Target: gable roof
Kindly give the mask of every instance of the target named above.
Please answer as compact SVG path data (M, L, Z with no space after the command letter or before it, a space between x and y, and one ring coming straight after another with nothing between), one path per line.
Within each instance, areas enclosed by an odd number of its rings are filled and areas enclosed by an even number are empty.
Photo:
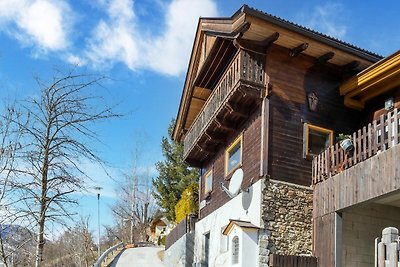
M318 57L329 51L333 51L335 55L330 62L339 66L343 66L347 63L359 61L361 70L376 62L382 58L381 56L351 44L313 30L281 18L253 8L244 5L229 18L200 18L198 24L180 103L172 138L176 141L180 141L192 124L201 108L198 104L191 107L192 101L199 99L198 97L193 97L196 78L199 69L205 66L200 64L201 49L204 38L212 36L232 41L235 37L240 36L244 39L248 39L256 41L261 41L271 34L282 33L275 44L281 45L292 49L301 43L310 42L310 46L304 53L314 57ZM260 22L266 25L256 25ZM189 110L191 111L188 119ZM219 44L216 41L214 45ZM200 99L204 103L204 99Z
M249 229L260 229L260 227L258 227L252 224L251 222L247 221L238 220L230 219L230 221L228 225L226 227L223 232L223 235L228 235L233 228L234 225L236 225L240 227L240 228Z

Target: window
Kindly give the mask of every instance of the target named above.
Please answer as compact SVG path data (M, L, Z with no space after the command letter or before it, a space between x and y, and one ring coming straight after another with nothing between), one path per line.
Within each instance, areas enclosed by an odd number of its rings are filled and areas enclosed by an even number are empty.
M204 181L205 179L205 186L204 193L206 194L210 192L211 190L212 192L212 185L213 181L212 168L210 171L206 173L205 177Z
M227 177L230 174L235 170L241 166L242 162L242 135L240 135L227 149L225 155L225 173Z
M232 240L232 264L238 264L239 262L239 240L238 236L234 236Z
M316 156L322 152L332 144L333 140L333 132L332 130L320 127L305 123L304 126L304 158L311 156Z

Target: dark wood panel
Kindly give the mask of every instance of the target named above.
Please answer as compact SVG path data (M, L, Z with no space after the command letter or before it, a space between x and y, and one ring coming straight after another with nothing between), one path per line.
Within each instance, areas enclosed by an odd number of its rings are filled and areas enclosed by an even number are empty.
M317 267L318 263L317 258L309 256L303 256L287 255L271 254L269 258L269 266L272 267Z
M243 186L246 187L250 186L251 182L256 182L259 178L261 155L261 108L259 106L244 124L236 131L229 136L226 143L221 145L216 155L203 166L204 174L212 167L213 173L213 188L209 195L208 204L200 212L200 218L203 218L230 200L228 196L220 187L221 182L228 187L229 183L229 177L225 178L225 149L243 132L243 144L242 167L244 174ZM205 199L206 197L204 193L204 175L202 176L200 201Z
M270 100L269 145L269 172L274 179L305 185L311 185L311 161L303 158L303 123L305 122L332 130L336 133L342 132L346 133L353 132L358 126L362 113L346 108L343 103L343 99L338 92L338 87L342 80L339 70L327 64L323 65L315 65L315 59L304 55L299 55L294 58L289 56L289 50L275 45L267 54L266 65L266 71L270 78L271 88L269 95ZM310 92L315 92L319 100L317 109L314 113L308 109L307 96Z

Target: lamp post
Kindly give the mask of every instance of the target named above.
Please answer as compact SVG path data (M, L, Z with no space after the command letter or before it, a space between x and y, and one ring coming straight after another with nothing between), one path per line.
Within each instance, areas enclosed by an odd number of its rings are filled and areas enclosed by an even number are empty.
M100 228L100 192L102 188L100 187L94 187L94 188L97 192L97 198L98 202L97 200L98 214L98 257L102 256L101 255L100 242L100 233L101 235Z

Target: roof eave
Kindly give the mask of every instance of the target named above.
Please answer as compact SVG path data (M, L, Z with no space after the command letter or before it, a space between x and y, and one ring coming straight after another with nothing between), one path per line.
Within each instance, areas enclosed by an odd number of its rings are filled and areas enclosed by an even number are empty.
M268 22L279 26L288 30L293 31L300 34L335 48L354 55L358 57L371 62L374 63L382 59L384 57L371 53L367 52L345 44L339 41L326 37L311 30L308 30L292 23L286 22L282 20L252 8L246 5L244 5L235 13L233 17L238 15L242 12L255 17L259 18Z

